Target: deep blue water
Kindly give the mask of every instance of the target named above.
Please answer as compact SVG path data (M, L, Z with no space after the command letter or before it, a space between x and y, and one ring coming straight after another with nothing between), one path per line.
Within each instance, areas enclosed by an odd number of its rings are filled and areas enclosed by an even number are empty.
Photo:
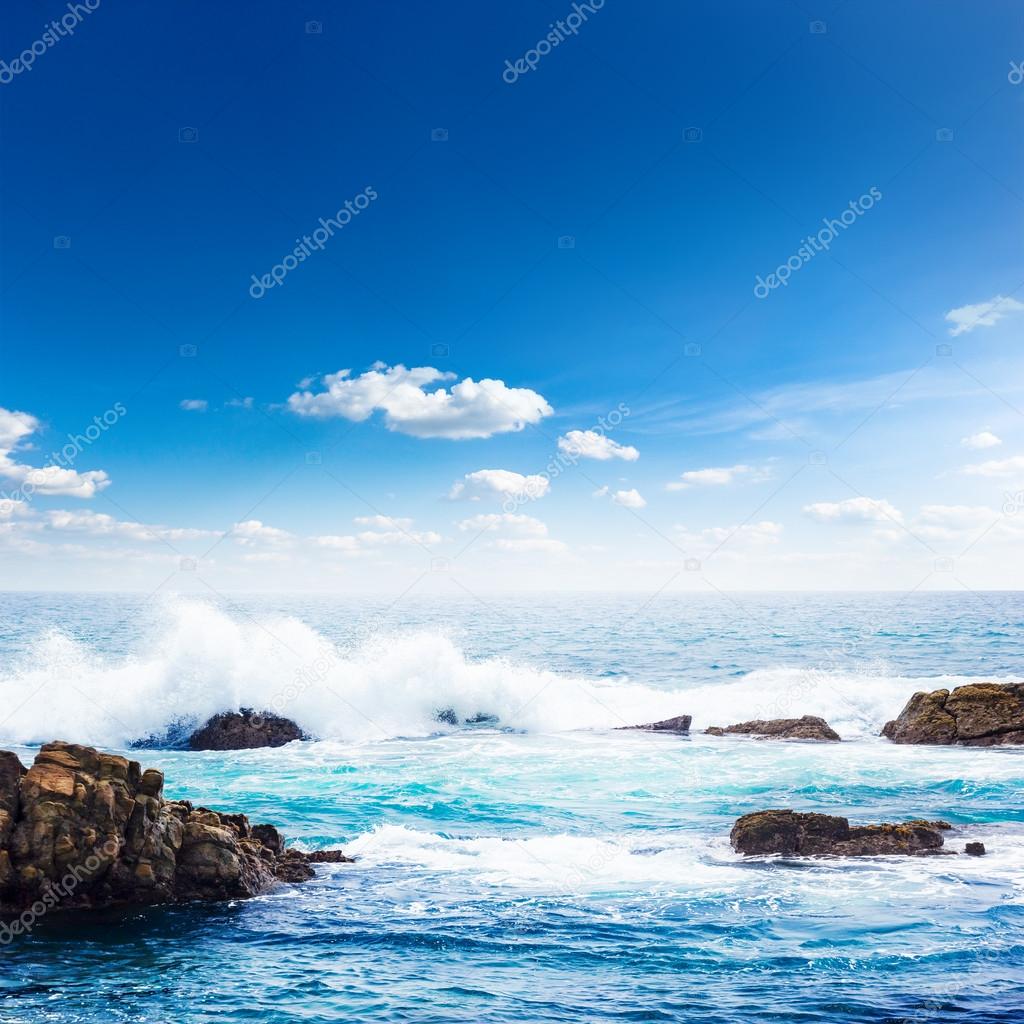
M47 916L26 937L0 948L0 1022L424 1021L1006 1022L1024 1020L1024 749L961 750L895 747L876 735L913 690L980 678L1022 678L1024 598L1016 594L673 597L654 602L597 596L406 604L383 615L371 604L326 598L244 597L222 606L106 595L0 595L0 740L30 761L33 743L57 737L122 748L132 739L229 707L273 704L319 739L273 751L194 754L163 749L131 755L166 772L168 795L274 822L305 848L343 844L359 861L321 867L316 881L234 904ZM988 856L791 862L737 858L727 840L737 815L773 805L846 814L858 822L944 816L958 827L947 846L981 838ZM845 740L828 746L619 732L614 726L687 712L697 728L767 714L822 713ZM448 728L433 717L444 708L497 715L500 727Z

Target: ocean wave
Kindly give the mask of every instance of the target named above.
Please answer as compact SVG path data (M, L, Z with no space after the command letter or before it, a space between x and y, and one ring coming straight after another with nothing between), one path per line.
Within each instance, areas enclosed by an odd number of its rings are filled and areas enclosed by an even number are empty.
M624 679L602 680L553 672L541 666L497 658L471 658L445 634L432 632L364 636L351 645L338 645L290 615L255 619L195 600L174 599L164 607L158 634L138 643L135 653L113 657L57 630L36 637L21 656L0 670L0 689L9 712L0 725L0 741L31 744L55 738L121 748L142 737L162 735L173 723L196 724L219 712L245 707L273 711L295 720L311 737L358 743L455 729L476 718L506 728L543 732L611 728L685 714L694 716L694 729L756 717L823 716L846 738L874 735L915 690L969 683L969 677L908 678L896 676L778 667L754 671L734 681L668 690Z

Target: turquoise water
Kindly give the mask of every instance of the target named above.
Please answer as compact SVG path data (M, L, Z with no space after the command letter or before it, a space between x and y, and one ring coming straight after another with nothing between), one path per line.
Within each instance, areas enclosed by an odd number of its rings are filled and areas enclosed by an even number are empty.
M28 936L0 949L0 1021L402 1021L998 1022L1024 1020L1024 749L897 748L876 736L913 690L981 678L1020 679L1024 660L1024 599L1017 595L772 595L644 600L594 596L405 604L386 613L370 604L331 599L244 597L220 604L52 594L0 596L0 740L29 760L33 743L58 736L122 749L132 740L227 707L274 704L318 738L274 751L219 753L143 750L132 755L167 772L167 794L274 822L305 849L341 844L359 858L355 865L324 865L313 882L234 904L47 916ZM738 814L773 805L845 814L858 821L943 817L957 825L948 847L980 838L989 856L796 862L736 858L727 839ZM694 735L690 739L616 731L618 725L681 713L694 714L694 728L768 714L822 713L845 738L842 745L787 744ZM498 726L446 727L434 715L448 706L464 717L495 714Z

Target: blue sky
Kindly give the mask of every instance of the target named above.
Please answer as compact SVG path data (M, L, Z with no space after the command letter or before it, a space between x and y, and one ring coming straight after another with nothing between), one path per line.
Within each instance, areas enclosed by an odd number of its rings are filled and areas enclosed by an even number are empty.
M49 1L6 12L0 46L4 140L3 215L0 564L6 587L379 589L678 588L1018 587L1024 501L1024 407L1021 117L1024 89L1010 72L1024 57L1018 4L728 4L523 2L515 5L302 3L123 5L98 0L24 68L14 63L69 8ZM257 299L249 289L320 225L371 189L375 197ZM118 405L125 410L54 472L48 454ZM593 431L524 502L515 493L567 451L569 431ZM824 251L800 247L856 203ZM793 257L789 281L758 298L753 288ZM629 411L603 434L597 427L616 408ZM330 397L322 377L348 370Z

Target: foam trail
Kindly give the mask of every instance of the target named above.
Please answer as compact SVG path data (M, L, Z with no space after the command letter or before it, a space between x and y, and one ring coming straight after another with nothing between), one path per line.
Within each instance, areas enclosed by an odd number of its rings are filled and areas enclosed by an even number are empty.
M0 669L0 697L8 713L0 725L0 741L30 744L54 738L120 747L138 738L160 734L175 720L201 722L217 712L245 707L278 711L318 738L355 742L438 732L437 711L450 707L460 720L482 713L496 715L502 725L534 731L616 727L690 713L696 728L756 717L820 714L844 736L875 735L914 690L961 684L966 678L908 679L894 676L820 673L781 668L756 671L735 682L669 691L624 680L598 681L497 658L470 659L444 634L425 632L369 638L352 650L344 650L296 618L282 616L255 621L194 600L168 601L157 637L141 642L136 654L107 657L57 631L38 637L21 659Z

